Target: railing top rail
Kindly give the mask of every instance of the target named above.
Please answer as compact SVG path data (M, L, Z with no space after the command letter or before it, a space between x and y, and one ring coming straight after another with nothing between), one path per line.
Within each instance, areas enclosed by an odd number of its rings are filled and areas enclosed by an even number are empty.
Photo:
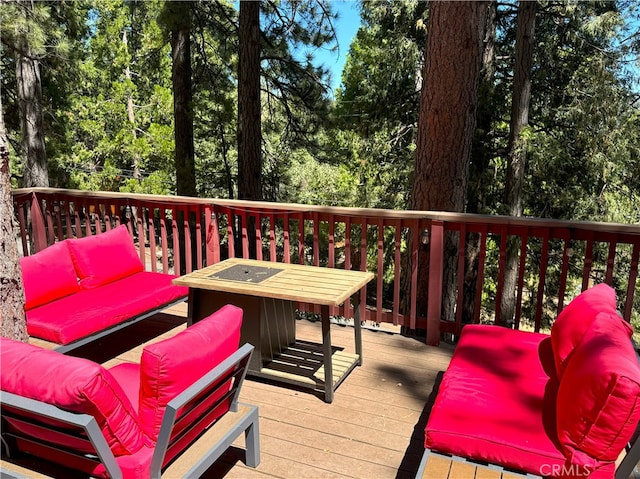
M340 207L257 201L203 198L96 191L87 191L51 188L22 188L13 190L14 196L23 197L33 193L54 194L87 199L105 199L131 200L155 204L210 205L245 210L249 212L256 211L305 213L314 212L328 215L341 216L382 218L398 220L416 220L423 219L448 223L459 223L537 228L563 228L621 234L640 235L640 224L628 224L582 221L576 221L536 218L516 217L432 211L393 210L385 209Z

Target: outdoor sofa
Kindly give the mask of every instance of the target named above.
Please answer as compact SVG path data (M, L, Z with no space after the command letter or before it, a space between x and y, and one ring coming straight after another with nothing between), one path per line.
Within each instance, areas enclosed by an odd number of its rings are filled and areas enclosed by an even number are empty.
M255 468L259 462L258 408L237 401L253 346L246 344L238 349L243 310L228 304L210 316L170 338L145 346L139 363L122 363L108 369L90 361L4 338L0 339L2 443L8 446L9 458L26 453L99 478L123 478L128 479L198 477L244 432L246 444L246 464ZM22 477L8 467L15 462L6 464L1 477Z
M25 293L25 306L28 335L58 344L57 351L67 352L135 322L139 321L172 304L183 301L188 294L189 289L171 284L175 276L166 274L145 271L126 226L122 225L103 233L78 239L68 239L54 244L35 254L20 259Z
M458 344L439 388L425 431L425 451L418 475L422 478L430 456L441 455L475 464L496 466L536 476L571 478L628 478L640 458L640 443L635 442L640 414L640 369L632 341L632 327L616 312L616 293L608 285L600 284L582 293L561 312L548 335L509 329L500 326L470 325L464 327ZM615 464L625 447L629 450L620 464Z

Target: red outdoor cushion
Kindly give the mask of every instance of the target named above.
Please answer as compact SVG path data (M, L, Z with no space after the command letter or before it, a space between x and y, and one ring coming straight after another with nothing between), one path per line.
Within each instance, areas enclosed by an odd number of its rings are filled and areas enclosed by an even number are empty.
M574 351L561 379L557 399L557 433L568 463L591 468L610 470L612 478L617 457L630 439L640 418L640 370L637 357L631 341L632 327L616 313L599 313Z
M5 338L0 338L0 390L49 403L71 412L88 414L94 417L112 451L116 456L134 453L142 448L148 441L143 432L133 408L121 388L108 371L97 364L85 359L68 356L49 350Z
M585 291L571 301L563 310L555 321L551 331L551 337L557 374L561 378L574 350L599 313L609 313L600 317L600 320L607 320L613 316L617 316L616 309L616 292L609 286L603 283L595 286Z
M199 379L207 372L225 359L239 348L240 332L243 313L241 309L231 305L227 305L210 316L198 322L171 338L146 346L141 357L139 416L144 430L152 439L156 440L160 429L166 405L180 393ZM219 415L223 415L225 411L219 411Z
M82 288L88 289L103 285L144 270L143 266L126 226L121 225L116 228L99 234L78 239L71 239L67 240L75 268Z
M28 335L60 344L67 344L100 331L184 297L189 293L187 288L170 284L175 276L149 272L140 272L94 289L81 290L74 294L35 308L26 312Z
M67 240L54 244L37 253L30 256L20 258L20 263L25 294L25 311L80 291L80 287L70 254Z
M556 437L555 403L557 388L550 338L546 335L513 330L497 326L467 325L463 329L460 339L441 384L426 427L425 446L433 450L497 464L540 475L543 467L563 466L565 459Z

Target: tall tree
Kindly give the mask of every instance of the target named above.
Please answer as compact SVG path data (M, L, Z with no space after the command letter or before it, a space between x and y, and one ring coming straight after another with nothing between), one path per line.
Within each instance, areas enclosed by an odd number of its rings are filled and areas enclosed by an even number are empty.
M21 144L24 161L23 183L25 187L45 187L49 186L42 103L42 85L40 59L42 52L41 26L34 21L37 15L47 15L43 7L34 5L31 0L20 0L16 3L19 7L21 27L15 38L16 64L16 75L22 140Z
M529 123L529 110L531 95L534 37L535 31L535 18L537 2L520 0L517 15L514 75L512 95L510 128L508 144L506 181L505 189L506 205L511 216L521 217L523 213L523 184L524 186L528 143L525 131ZM512 238L508 241L503 292L500 305L496 305L498 320L505 325L513 320L515 312L517 269L519 254L519 242Z
M262 200L261 119L260 80L260 1L240 0L239 23L238 91L238 199Z
M170 38L172 50L172 78L174 98L174 130L177 195L196 196L196 187L193 126L193 103L190 37L192 13L190 2L167 2L165 8L170 27Z
M459 2L430 2L423 83L421 94L414 179L410 205L413 210L464 211L468 176L468 166L476 121L477 94L483 55L483 43L488 5L486 1L463 1ZM442 309L446 317L453 314L455 302L455 258L458 245L449 236L446 247L444 289ZM419 269L425 271L428 263L427 254L420 254ZM426 311L426 298L419 295L417 301L422 313ZM437 342L439 338L430 337L430 341Z
M28 338L26 326L26 318L24 310L24 296L22 278L18 257L13 202L11 191L9 161L9 151L1 99L0 100L0 249L1 253L0 262L0 335L26 342Z

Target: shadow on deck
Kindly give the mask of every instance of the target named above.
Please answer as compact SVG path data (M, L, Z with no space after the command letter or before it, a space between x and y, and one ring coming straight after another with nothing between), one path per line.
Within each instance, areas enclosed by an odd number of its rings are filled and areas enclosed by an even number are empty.
M241 400L259 406L262 458L257 470L244 466L243 442L232 448L202 477L209 479L218 478L352 478L414 478L423 452L424 430L434 395L434 390L449 362L453 348L447 345L437 348L428 346L414 339L381 331L364 330L363 335L363 366L355 369L338 389L332 404L328 404L312 392L278 384L250 379L243 386ZM143 343L172 335L186 326L186 304L180 304L137 324L76 351L74 355L89 358L108 367L123 361L138 361ZM347 326L331 325L333 344L348 351L353 348L353 329ZM321 342L320 324L300 319L297 323L297 337L304 341ZM31 462L30 466L50 477L73 478L70 472L52 469ZM37 477L32 473L26 477Z

